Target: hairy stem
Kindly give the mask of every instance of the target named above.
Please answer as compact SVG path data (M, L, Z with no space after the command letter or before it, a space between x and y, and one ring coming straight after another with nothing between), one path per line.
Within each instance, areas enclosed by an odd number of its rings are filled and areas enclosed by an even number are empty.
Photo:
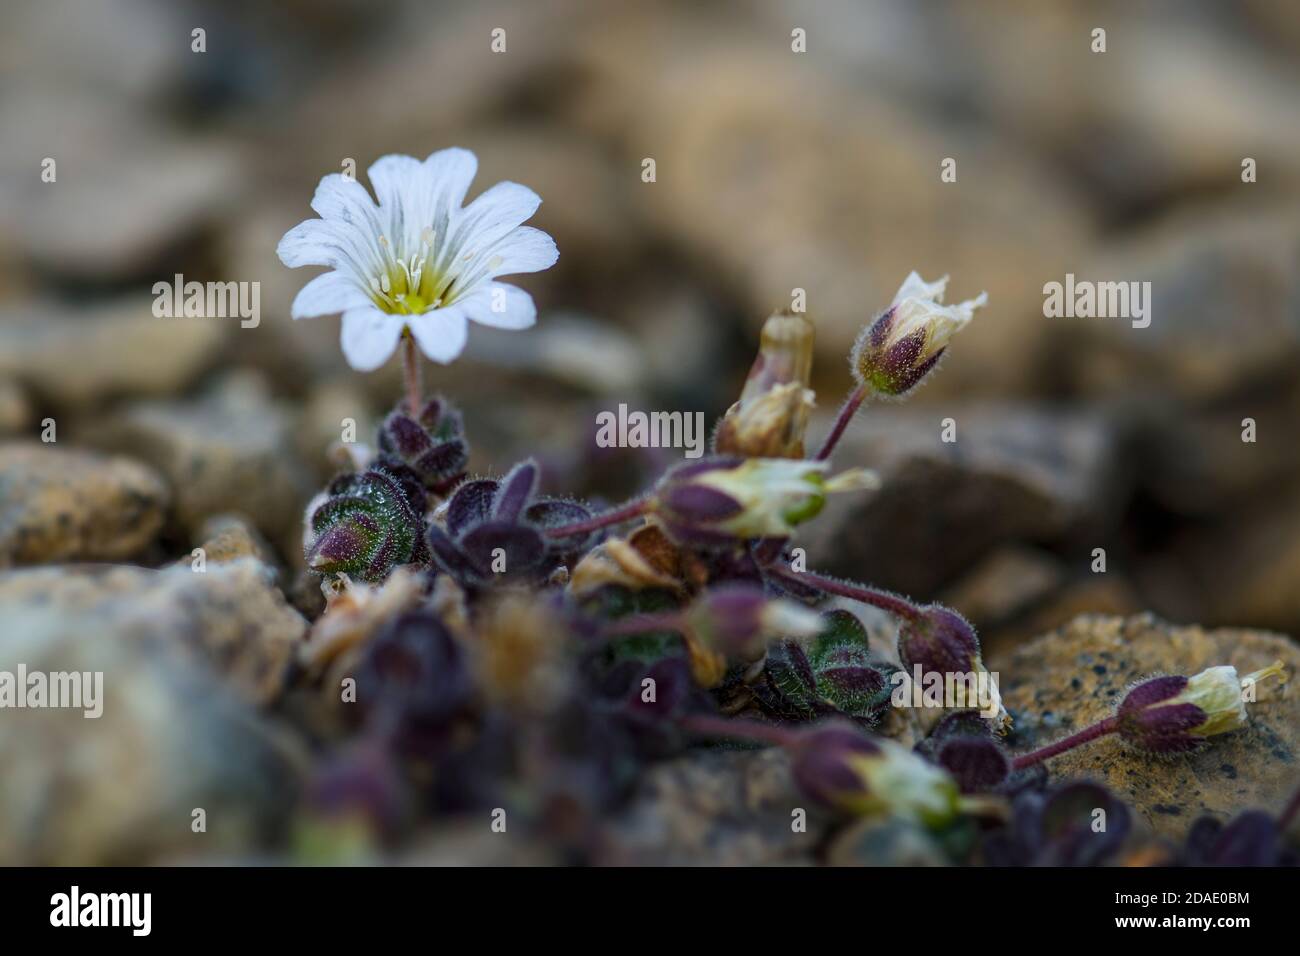
M408 406L412 417L418 417L420 412L422 393L419 349L412 334L407 328L402 334L403 350L403 367Z
M637 499L619 507L572 524L553 527L545 529L546 537L559 538L591 532L607 526L629 520L643 514L649 507L649 499Z
M1057 742L1013 759L1013 769L1018 770L1023 769L1079 746L1115 732L1117 725L1117 718L1112 716L1101 721Z
M915 620L923 614L922 610L910 601L892 593L849 582L844 582L809 571L797 572L773 564L767 566L766 570L785 580L810 586L826 592L855 600L879 608L904 619Z
M832 429L813 460L819 461L825 460L830 457L856 412L868 395L867 387L859 384L849 395L843 404Z

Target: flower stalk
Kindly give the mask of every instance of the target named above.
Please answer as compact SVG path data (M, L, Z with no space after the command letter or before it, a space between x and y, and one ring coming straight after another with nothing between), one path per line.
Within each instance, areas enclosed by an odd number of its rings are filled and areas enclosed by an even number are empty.
M417 343L409 330L404 330L402 335L403 347L403 367L408 409L412 416L418 416L421 410L422 396L422 391L420 361Z
M809 571L795 572L770 564L766 569L774 575L787 581L813 587L826 592L861 602L888 612L906 620L917 620L924 614L919 607L901 596L882 590L839 580Z
M817 462L829 459L852 419L867 397L869 392L867 385L859 384L849 395L841 407L833 427L814 458Z
M1084 744L1116 732L1117 728L1117 718L1112 716L1103 720L1061 740L1027 754L1014 758L1012 765L1014 770L1021 770Z
M546 528L545 533L547 537L560 538L589 533L611 525L628 521L645 513L649 505L648 499L637 499L616 508L574 523Z

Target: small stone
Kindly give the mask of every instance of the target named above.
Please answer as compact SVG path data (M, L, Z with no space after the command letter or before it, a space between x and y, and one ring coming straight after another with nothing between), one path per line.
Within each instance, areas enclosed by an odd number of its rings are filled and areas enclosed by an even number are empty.
M36 442L0 443L0 567L72 560L118 560L132 557L151 545L162 527L169 498L168 487L151 468L122 456L113 457Z
M253 558L265 564L271 565L274 559L270 547L257 531L238 515L218 515L205 522L199 537L204 559L207 563L226 563L245 557ZM181 559L180 563L193 563L193 554Z
M210 393L190 402L144 402L133 405L98 430L96 442L139 455L168 477L175 492L175 515L186 530L196 536L209 516L228 513L244 515L294 560L299 560L302 511L312 489L294 453L294 421L286 407L272 400L264 381L258 375L231 373Z
M1047 553L1020 545L1009 545L993 552L943 593L939 602L957 610L978 628L1006 620L1041 600L1062 584L1065 570L1058 559Z
M1300 252L1300 236L1295 205L1245 211L1233 207L1181 209L1121 242L1108 243L1101 259L1081 270L1078 279L1141 279L1150 283L1152 312L1149 328L1134 328L1128 318L1044 318L1060 332L1057 343L1070 360L1061 364L1065 380L1057 384L1086 394L1107 395L1145 391L1192 401L1216 400L1289 378L1300 355L1300 334L1295 317L1300 285L1294 265Z
M879 470L883 485L877 493L832 496L818 519L801 527L795 543L807 550L810 567L908 593L918 599L931 599L939 588L997 546L1007 542L1071 539L1085 531L1090 539L1115 523L1125 476L1117 433L1105 413L1090 409L1038 409L1013 405L956 402L925 409L882 406L870 409L853 422L833 457L838 467L865 465ZM943 441L946 418L951 418L954 441ZM826 429L813 427L811 433L818 442Z
M1300 649L1286 637L1268 632L1229 628L1209 630L1196 626L1173 626L1147 614L1127 618L1085 615L1015 651L999 662L1002 695L1016 722L1006 744L1018 754L1041 747L1113 714L1116 705L1134 681L1156 674L1193 675L1211 666L1231 664L1243 675L1281 660L1292 683L1300 665ZM1054 779L1092 778L1110 788L1156 834L1180 839L1194 819L1206 813L1225 821L1249 806L1278 813L1295 787L1300 749L1300 697L1291 685L1272 681L1257 686L1257 702L1247 705L1251 723L1244 729L1212 738L1195 754L1160 760L1138 753L1111 736L1051 758L1046 765Z
M14 310L0 326L0 374L24 382L32 392L66 407L82 407L116 396L161 396L174 394L194 382L218 355L231 325L238 329L238 319L204 318L155 318L150 299L133 297L120 301L76 309L48 302L34 302Z
M1070 581L1011 620L982 630L980 636L986 659L998 658L1040 635L1064 625L1081 614L1096 614L1126 616L1142 612L1147 606L1130 581L1120 571L1114 570L1103 574L1086 573Z
M184 647L222 673L244 696L261 705L273 701L283 688L287 665L306 630L306 621L288 605L274 584L275 572L255 559L244 557L225 562L209 563L204 571L193 570L189 561L158 570L127 566L79 565L27 569L0 573L0 618L13 617L45 607L93 624L90 632L96 640L172 648Z
M5 769L0 795L0 865L82 866L127 865L258 852L272 834L282 831L293 808L305 759L297 739L271 725L200 662L180 650L175 632L165 640L141 641L136 630L157 632L158 592L122 593L73 607L54 582L69 571L51 569L0 576L0 669L13 673L21 662L30 673L101 673L98 718L86 719L83 709L13 709L0 718L0 763ZM11 596L17 579L26 579L27 600L19 603ZM202 809L205 831L195 832L195 811ZM163 615L173 625L180 623L175 609ZM248 610L250 618L266 610L256 605Z
M1223 515L1177 537L1168 549L1152 556L1140 569L1144 586L1151 594L1154 605L1172 616L1218 624L1243 619L1262 626L1286 630L1300 628L1300 590L1295 585L1300 579L1300 493L1290 490L1263 497L1258 502Z

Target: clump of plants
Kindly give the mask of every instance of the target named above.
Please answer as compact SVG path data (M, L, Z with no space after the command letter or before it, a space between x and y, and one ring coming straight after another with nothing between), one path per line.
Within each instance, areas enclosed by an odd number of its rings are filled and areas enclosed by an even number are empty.
M1047 789L1040 762L1065 749L1111 733L1150 753L1180 753L1246 723L1240 681L1230 667L1139 683L1109 720L1035 753L1013 757L1001 741L1011 718L996 697L987 713L953 707L910 748L883 733L895 692L921 673L987 675L975 630L957 611L806 569L791 549L801 526L821 513L828 495L869 492L879 481L866 468L833 466L838 444L860 408L871 399L902 400L936 370L952 339L986 303L986 296L944 305L947 279L927 283L912 272L884 312L865 324L849 356L856 384L815 453L806 453L814 327L804 315L778 313L765 322L758 354L738 399L718 420L710 456L669 469L630 502L599 510L552 492L534 459L522 461L498 477L466 477L469 448L464 421L450 401L423 389L420 356L450 363L465 346L468 322L521 330L536 320L532 297L498 277L548 268L559 256L549 235L525 225L541 201L530 189L503 182L463 205L477 163L472 153L451 148L423 160L387 155L368 171L378 202L352 178L325 176L311 204L320 217L289 230L278 250L286 265L327 265L292 304L294 319L342 312L343 354L358 371L374 370L401 349L406 392L380 425L374 453L334 480L306 511L306 565L322 578L330 601L309 642L310 671L334 698L340 674L355 681L355 697L341 706L344 729L312 791L319 818L360 820L368 840L396 839L415 821L442 814L502 812L510 827L541 831L578 861L596 853L598 821L623 799L647 764L697 747L776 746L787 752L794 782L809 801L835 817L890 817L935 835L953 860L1105 862L1128 826L1120 804L1110 842L1077 842L1072 807L1111 805L1103 792ZM873 640L861 618L836 598L884 610L898 623L892 647ZM1211 854L1216 835L1205 832L1198 853Z

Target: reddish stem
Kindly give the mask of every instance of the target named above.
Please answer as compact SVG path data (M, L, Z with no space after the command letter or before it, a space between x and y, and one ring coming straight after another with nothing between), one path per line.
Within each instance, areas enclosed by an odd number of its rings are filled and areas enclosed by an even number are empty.
M788 581L809 586L879 608L907 620L915 620L922 616L922 610L906 599L888 592L834 579L814 572L795 572L776 565L768 565L766 570Z
M1023 769L1079 746L1115 732L1117 728L1117 718L1112 716L1101 721L1057 742L1015 758L1012 765L1015 770Z
M420 412L422 394L420 360L418 348L412 333L408 329L403 331L403 368L407 397L406 401L412 417L418 417Z
M546 537L560 538L578 534L588 533L610 525L629 520L643 514L649 506L648 499L638 499L611 510L584 520L567 525L552 527L545 530Z
M867 396L868 392L865 386L859 385L849 395L843 404L831 431L813 460L820 461L828 459L831 455L853 417Z

